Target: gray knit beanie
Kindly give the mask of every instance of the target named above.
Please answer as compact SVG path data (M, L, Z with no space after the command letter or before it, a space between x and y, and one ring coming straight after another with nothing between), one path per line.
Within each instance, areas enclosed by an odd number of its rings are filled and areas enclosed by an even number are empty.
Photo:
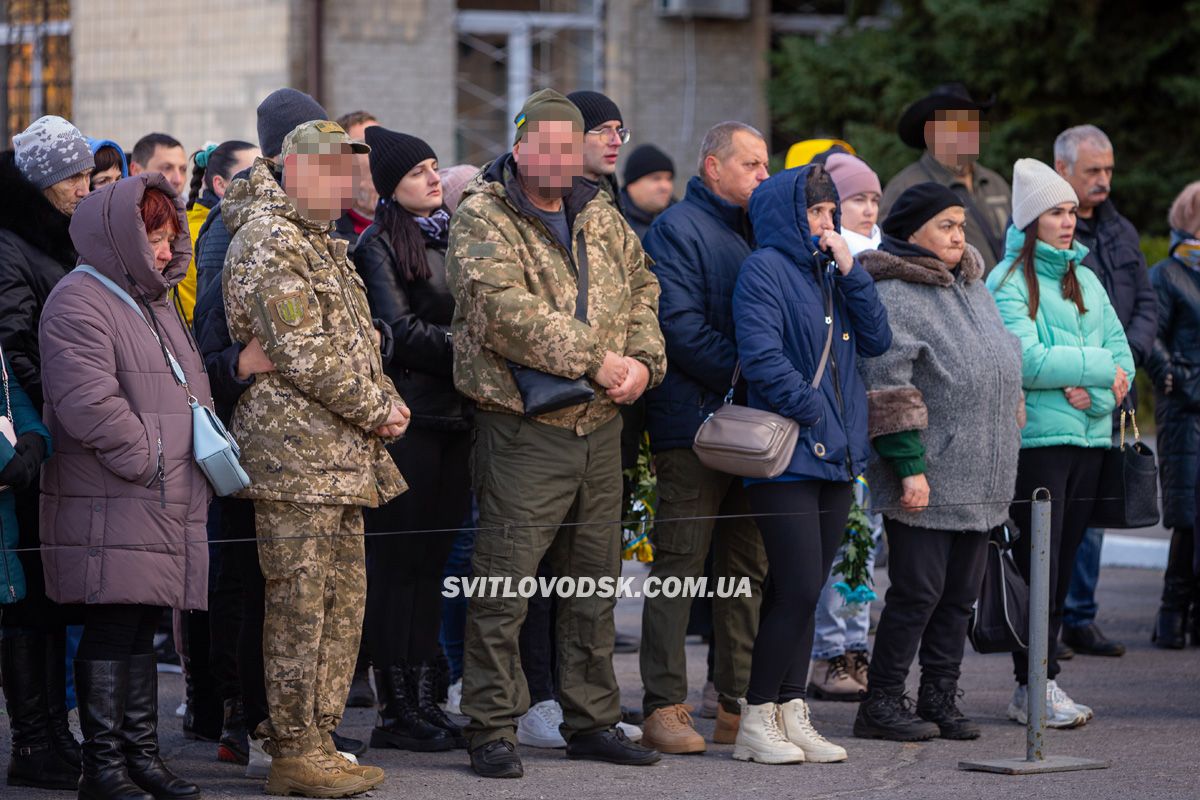
M330 119L326 110L309 95L292 88L281 88L268 95L257 107L257 129L260 147L264 158L276 159L280 154L284 137L301 124L313 121Z
M41 191L82 171L94 168L94 157L87 140L73 124L60 116L43 116L32 124L24 131L13 136L16 164L23 176Z
M1019 230L1023 230L1043 213L1065 201L1078 204L1078 197L1072 186L1051 167L1040 161L1030 158L1022 158L1015 162L1013 170L1012 197L1012 214L1014 226Z

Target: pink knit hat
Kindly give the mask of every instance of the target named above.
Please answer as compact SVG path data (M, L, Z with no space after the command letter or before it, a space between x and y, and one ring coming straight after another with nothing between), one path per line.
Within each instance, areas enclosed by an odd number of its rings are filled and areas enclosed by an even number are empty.
M834 181L839 196L842 200L864 192L872 192L882 195L882 190L879 178L864 161L855 156L843 153L834 153L825 161L825 168Z

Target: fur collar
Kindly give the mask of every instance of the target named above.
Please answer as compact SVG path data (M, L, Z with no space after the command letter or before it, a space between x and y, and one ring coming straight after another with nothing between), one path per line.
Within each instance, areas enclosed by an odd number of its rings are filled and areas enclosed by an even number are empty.
M876 282L893 279L913 283L943 287L950 287L956 280L955 273L940 260L932 258L915 258L905 259L880 250L862 252L858 257L860 262ZM963 257L959 265L959 273L964 283L968 284L980 279L984 273L982 257L973 245L967 244Z
M39 190L22 175L16 165L14 151L8 150L0 153L0 228L10 231L33 248L45 254L68 269L74 267L77 257L69 232L70 218L59 212Z

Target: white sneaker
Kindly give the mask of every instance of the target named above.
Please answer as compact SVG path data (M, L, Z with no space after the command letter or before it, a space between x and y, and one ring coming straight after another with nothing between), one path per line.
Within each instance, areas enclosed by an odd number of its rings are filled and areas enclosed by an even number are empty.
M1050 728L1059 728L1064 729L1077 727L1087 722L1084 713L1059 689L1054 681L1048 681L1046 696L1046 726ZM1008 718L1021 724L1027 724L1027 686L1018 685L1008 706L1007 713Z
M829 741L819 734L812 725L809 707L803 699L794 699L781 705L780 717L784 734L789 741L803 750L806 761L816 763L832 763L846 760L848 756L844 748Z
M175 711L175 716L178 718L183 718L186 716L188 708L188 704L186 700L182 701Z
M764 764L786 764L801 763L806 760L805 751L790 741L783 731L780 721L780 705L773 703L751 705L742 700L740 722L732 758L741 761L752 761Z
M245 771L245 778L262 779L268 778L272 757L264 751L262 740L251 738L249 742L248 761Z
M566 743L560 732L560 726L563 721L562 708L556 700L547 700L538 703L531 707L528 712L518 719L517 736L519 744L533 747L551 749L566 748Z
M462 679L460 678L448 687L447 696L447 700L444 705L444 709L447 714L461 715Z
M1092 708L1072 700L1058 685L1056 680L1048 680L1048 691L1054 693L1059 702L1064 702L1067 704L1072 705L1083 715L1085 723L1094 718L1094 712Z
M622 721L617 723L616 727L622 731L631 742L638 742L642 739L643 733L641 727L627 723Z

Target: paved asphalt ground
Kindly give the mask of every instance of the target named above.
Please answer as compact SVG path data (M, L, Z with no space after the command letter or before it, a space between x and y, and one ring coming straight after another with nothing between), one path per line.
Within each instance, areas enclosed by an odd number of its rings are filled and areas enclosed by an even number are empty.
M1116 568L1104 570L1100 584L1101 623L1106 632L1126 643L1130 651L1121 659L1078 657L1066 663L1059 681L1073 697L1094 707L1097 719L1080 730L1047 732L1046 752L1110 760L1107 770L1017 777L959 771L959 760L1024 756L1025 729L1005 719L1005 708L1012 689L1011 664L1006 656L980 656L968 651L962 681L964 710L982 724L984 735L975 742L890 743L856 740L851 733L856 704L813 702L818 729L850 751L847 764L767 766L732 761L732 746L712 746L704 756L665 756L657 767L631 768L566 760L561 751L522 749L527 777L518 781L484 781L470 771L465 751L423 755L390 750L370 752L363 761L384 767L389 777L372 798L658 798L852 798L856 800L914 798L1073 798L1134 800L1138 798L1200 798L1200 647L1179 651L1159 651L1148 642L1161 584L1160 572ZM263 783L241 778L241 768L215 762L215 745L186 741L173 711L183 691L180 675L161 675L162 745L173 768L202 785L205 798L261 796ZM617 655L616 664L626 706L640 705L641 689L636 655ZM704 676L705 649L689 643L691 701L697 705ZM374 712L350 708L341 731L357 737L369 737ZM623 599L618 606L618 628L629 633L638 631L641 601ZM50 798L67 794L0 787L2 798ZM0 714L0 752L7 751L8 719ZM709 737L713 721L697 720L699 730ZM643 566L634 564L626 574L643 574Z

